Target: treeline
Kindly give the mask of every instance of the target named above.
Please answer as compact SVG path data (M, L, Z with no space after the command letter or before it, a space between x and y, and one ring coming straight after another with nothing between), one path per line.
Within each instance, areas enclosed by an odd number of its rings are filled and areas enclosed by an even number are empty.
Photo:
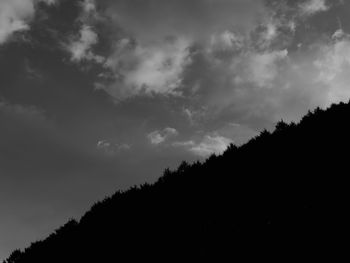
M276 259L280 262L294 259L299 261L325 259L329 258L333 261L347 254L347 245L349 217L348 182L350 134L350 105L342 103L325 110L317 109L307 114L298 124L279 122L273 132L264 131L241 147L231 145L223 155L210 157L203 163L188 164L184 162L174 171L166 170L161 178L153 185L146 184L123 192L119 192L94 205L79 221L72 220L43 241L36 242L23 251L14 251L4 263L106 262L126 262L140 260L148 260L165 262L206 261L220 262L228 259L246 262L250 260Z

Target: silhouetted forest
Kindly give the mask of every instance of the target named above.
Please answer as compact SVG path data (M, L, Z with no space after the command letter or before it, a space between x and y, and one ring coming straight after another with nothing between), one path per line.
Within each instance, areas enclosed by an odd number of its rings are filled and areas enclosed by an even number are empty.
M212 156L203 163L188 164L184 162L174 171L166 170L161 178L153 185L146 184L123 192L118 192L93 206L79 221L72 220L63 226L45 240L34 243L23 251L16 250L4 263L107 262L144 261L148 260L167 262L172 261L183 262L188 260L221 262L228 259L246 262L252 259L267 259L282 262L293 259L298 261L322 259L330 259L334 261L339 257L347 255L349 227L348 183L350 134L350 104L341 103L326 110L317 109L307 114L298 124L279 122L273 132L264 131L241 147L231 146L222 156Z

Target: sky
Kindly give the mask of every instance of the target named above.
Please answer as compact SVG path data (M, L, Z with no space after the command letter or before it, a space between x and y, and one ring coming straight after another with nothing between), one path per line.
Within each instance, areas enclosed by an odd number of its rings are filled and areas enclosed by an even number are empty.
M174 168L183 160L190 161L203 160L212 154L221 154L231 143L241 145L264 129L270 130L279 120L298 121L307 111L318 107L325 108L333 103L349 101L350 95L350 22L348 18L350 1L340 0L0 0L0 260L6 258L13 249L26 247L32 242L45 237L70 218L78 219L93 203L118 190L124 190L133 185L155 181L166 167Z

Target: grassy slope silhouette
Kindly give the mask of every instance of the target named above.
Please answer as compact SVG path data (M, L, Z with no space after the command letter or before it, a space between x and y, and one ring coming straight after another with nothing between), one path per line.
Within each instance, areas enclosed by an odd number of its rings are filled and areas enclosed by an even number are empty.
M82 218L79 223L73 220L63 226L45 240L34 243L23 251L15 250L5 263L36 262L112 262L138 260L168 261L205 260L219 261L228 258L246 261L253 259L276 259L283 261L293 258L301 260L331 257L333 260L347 251L345 241L348 235L348 216L347 185L350 137L350 105L342 103L325 110L318 109L309 113L297 124L278 123L274 132L263 131L260 135L238 148L232 145L222 156L212 156L203 163L188 164L183 162L176 171L166 170L163 176L154 184L135 187L125 192L119 192L94 205Z

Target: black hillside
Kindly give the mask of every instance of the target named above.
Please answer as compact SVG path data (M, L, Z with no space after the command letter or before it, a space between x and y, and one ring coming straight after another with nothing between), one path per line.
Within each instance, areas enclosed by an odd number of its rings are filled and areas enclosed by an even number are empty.
M348 228L349 220L348 187L350 132L350 105L342 103L324 111L319 109L308 113L299 124L278 123L273 133L264 131L258 136L239 148L232 145L223 155L210 157L206 162L190 164L183 162L176 171L165 170L164 174L155 184L136 187L124 192L119 192L94 205L82 218L79 222L72 220L63 226L45 240L34 243L24 251L16 251L4 262L8 263L103 262L122 262L148 260L165 262L174 261L180 262L209 260L219 262L229 259L239 262L255 259L276 259L282 262L292 259L300 261L322 259L333 259L345 255L348 249Z

